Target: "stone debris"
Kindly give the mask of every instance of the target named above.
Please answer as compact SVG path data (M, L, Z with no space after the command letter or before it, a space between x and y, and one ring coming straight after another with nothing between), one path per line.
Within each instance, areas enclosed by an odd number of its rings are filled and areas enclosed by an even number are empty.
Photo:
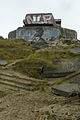
M80 67L80 60L75 58L76 59L60 59L62 60L58 59L54 59L53 62L56 67L56 69L54 70L47 69L44 73L44 76L47 78L55 78L64 77L73 73L74 75L74 72L78 71ZM55 49L54 49L55 51L57 50ZM61 52L63 51L58 51ZM52 48L52 50L53 50L53 49Z
M37 117L37 119L35 120L79 120L80 116L79 114L80 106L65 104L67 105L63 105L54 104L47 106L43 108L40 108L38 113L36 113Z
M80 55L80 47L76 47L74 48L73 48L69 51L72 53L76 55Z
M80 97L80 85L72 83L63 83L65 84L54 85L52 88L52 92L57 95L65 96L69 97L70 96L74 96L79 95Z

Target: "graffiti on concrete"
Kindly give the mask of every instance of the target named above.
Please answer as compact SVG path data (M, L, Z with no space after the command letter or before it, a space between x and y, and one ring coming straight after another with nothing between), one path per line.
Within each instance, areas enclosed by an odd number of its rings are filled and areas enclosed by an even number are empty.
M73 39L77 39L77 32L73 30L67 29L61 27L61 19L54 19L53 14L51 13L39 13L34 14L26 14L25 19L23 21L24 25L23 27L19 27L19 28L9 33L8 36L9 39L19 39L17 38L23 39L27 41L33 41L37 42L35 41L46 40L44 41L50 40L54 40L54 39L59 37L61 35L67 38L71 39L75 38Z
M23 23L26 25L31 24L53 24L55 21L52 14L51 13L43 14L45 13L41 14L28 14L26 15L24 21L23 19Z
M44 32L43 28L37 28L33 35L31 36L31 40L34 41L44 40L42 37L42 36L44 33Z
M35 28L34 26L32 30L32 27L24 28L26 27L18 29L17 28L16 34L16 38L22 38L29 41L36 41L34 42L41 41L45 41L52 40L58 37L59 37L60 33L61 34L59 30L55 28L51 27L37 27Z

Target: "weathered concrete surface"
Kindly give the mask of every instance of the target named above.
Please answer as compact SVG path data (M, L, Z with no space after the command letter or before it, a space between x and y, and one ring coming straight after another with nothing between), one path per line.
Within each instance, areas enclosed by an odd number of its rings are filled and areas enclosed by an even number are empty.
M75 72L65 77L64 80L65 82L66 80L70 83L72 83L79 84L80 86L80 69Z
M0 60L0 65L4 65L3 66L7 64L7 61L3 60Z
M80 85L71 83L63 83L65 84L54 85L52 88L52 92L58 95L66 96L70 97L68 96L72 96L79 95L80 97Z
M22 38L26 40L27 41L35 41L33 42L42 41L46 41L51 40L60 36L60 31L56 28L49 26L35 26L33 27L26 27L18 28L16 31L16 38Z
M8 37L10 39L16 39L16 30L9 32Z
M57 66L57 70L54 71L58 73L61 72L72 72L77 71L80 67L80 60L75 58L76 59L57 59L53 60L53 63Z
M63 28L59 27L58 29L58 27L48 26L28 26L26 27L20 27L16 30L9 33L8 36L9 39L23 39L27 41L31 41L35 42L42 41L46 41L53 40L53 42L55 38L59 38L60 34L61 35L67 38L70 38L70 42L72 38L73 39L77 39L77 35L76 31Z
M80 84L80 74L78 75L77 75L74 77L68 80L72 81L72 83L75 83Z
M63 35L67 38L71 38L74 39L72 38L77 39L77 32L74 30L69 29L65 28L62 28L61 31L62 31L62 35Z
M80 47L76 47L74 48L73 48L69 51L72 53L76 55L80 55Z
M53 63L56 67L57 68L53 71L49 69L46 69L44 72L44 76L47 78L52 78L63 77L72 73L79 70L80 66L80 60L78 59L55 59L54 58ZM61 52L62 52L62 51L61 50Z

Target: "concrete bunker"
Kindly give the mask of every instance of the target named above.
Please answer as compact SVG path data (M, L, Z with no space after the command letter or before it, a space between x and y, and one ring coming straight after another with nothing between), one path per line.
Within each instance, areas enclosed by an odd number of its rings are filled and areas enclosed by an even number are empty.
M61 19L54 19L53 15L51 14L53 13L37 13L33 14L26 14L25 19L23 21L24 24L23 27L20 27L13 31L8 34L8 38L11 39L23 39L27 41L32 41L36 42L41 41L46 41L46 42L50 40L54 40L55 38L59 38L59 36L65 36L66 38L77 39L77 35L76 31L68 29L62 28L61 25Z

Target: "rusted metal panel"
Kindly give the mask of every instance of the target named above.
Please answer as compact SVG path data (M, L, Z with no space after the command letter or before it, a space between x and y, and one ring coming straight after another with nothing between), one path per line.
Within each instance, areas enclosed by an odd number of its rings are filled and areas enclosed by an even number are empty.
M56 23L54 18L52 14L53 13L42 13L36 14L38 13L34 14L28 14L26 15L24 20L23 21L23 22L25 26L28 25L34 25L32 24L37 25L52 25L56 26Z

